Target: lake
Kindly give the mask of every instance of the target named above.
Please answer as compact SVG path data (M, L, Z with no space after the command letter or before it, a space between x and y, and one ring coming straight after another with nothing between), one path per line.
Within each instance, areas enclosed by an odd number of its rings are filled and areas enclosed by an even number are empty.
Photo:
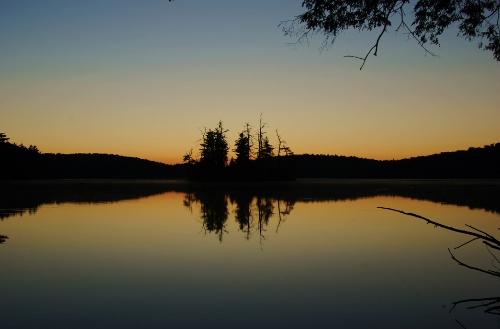
M450 258L449 247L460 260L472 265L495 269L498 264L484 245L475 241L456 250L452 249L468 240L466 236L435 227L415 218L376 208L382 206L414 212L447 225L464 228L466 224L497 235L500 225L500 181L461 181L305 180L285 183L193 184L177 181L74 181L2 182L0 207L0 234L9 237L0 246L0 328L404 328L500 328L500 316L485 314L483 308L469 309L462 303L450 312L452 303L462 299L500 296L500 279L458 265Z

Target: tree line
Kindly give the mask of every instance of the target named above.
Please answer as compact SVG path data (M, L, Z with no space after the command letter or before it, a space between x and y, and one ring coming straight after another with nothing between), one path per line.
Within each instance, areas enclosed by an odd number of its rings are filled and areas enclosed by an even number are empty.
M214 129L203 129L199 150L195 158L191 150L184 157L184 164L171 165L137 158L108 154L63 154L41 153L35 145L26 146L11 142L5 133L0 133L0 179L103 178L171 178L180 179L189 178L199 180L290 180L296 177L305 178L500 178L500 143L463 150L397 160L378 160L336 155L293 154L287 144L277 131L274 146L266 131L266 125L260 120L257 128L252 128L249 124L245 124L233 144L228 141L228 132L221 121ZM233 152L230 158L230 148Z
M25 146L24 144L18 144L10 142L10 138L8 138L6 134L0 131L0 152L6 155L27 154L32 154L36 155L40 154L38 147L34 145Z

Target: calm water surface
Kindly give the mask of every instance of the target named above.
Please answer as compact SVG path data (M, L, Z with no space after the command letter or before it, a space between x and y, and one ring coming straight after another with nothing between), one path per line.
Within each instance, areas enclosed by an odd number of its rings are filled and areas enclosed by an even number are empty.
M231 328L461 328L457 320L468 328L500 328L500 317L460 307L449 313L451 303L460 299L500 296L500 280L459 266L450 257L447 250L467 241L466 237L436 228L421 221L376 208L386 206L415 212L461 228L467 223L496 234L500 225L497 184L484 189L479 183L473 187L463 186L431 185L412 182L398 185L355 186L344 183L312 184L302 186L188 187L181 184L141 184L131 187L127 184L12 184L4 191L0 213L0 234L10 237L0 247L0 328ZM457 257L472 264L493 267L492 257L482 245L472 243L455 251Z

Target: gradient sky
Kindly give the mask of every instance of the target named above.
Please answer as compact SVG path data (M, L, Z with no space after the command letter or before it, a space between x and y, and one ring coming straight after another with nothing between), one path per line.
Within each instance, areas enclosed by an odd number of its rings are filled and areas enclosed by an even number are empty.
M309 46L292 46L277 26L279 22L300 13L300 0L256 0L252 1L216 0L180 0L170 3L166 0L0 0L0 129L15 142L38 145L42 152L100 152L142 157L165 162L178 162L186 150L197 147L201 127L214 126L220 118L230 130L231 141L246 121L255 125L261 112L272 133L276 127L296 153L328 153L390 159L484 145L500 141L500 66L489 53L477 49L477 45L456 37L456 31L451 31L444 36L440 48L432 48L440 57L425 56L424 51L404 35L390 32L383 37L379 58L371 57L364 70L359 72L359 63L342 57L347 54L363 55L374 40L373 34L350 33L342 35L330 49L320 52L320 40L312 40Z

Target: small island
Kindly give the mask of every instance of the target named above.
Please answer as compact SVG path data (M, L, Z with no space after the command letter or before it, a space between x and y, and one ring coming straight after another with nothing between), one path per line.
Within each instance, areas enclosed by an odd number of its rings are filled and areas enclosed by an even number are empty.
M277 142L276 147L272 145L265 130L266 125L260 116L257 132L253 134L251 125L246 123L234 143L234 157L229 158L229 143L227 135L228 130L224 128L223 122L219 121L216 127L212 129L205 128L202 132L201 141L199 148L199 155L195 157L192 149L184 155L183 161L186 166L189 179L194 180L294 180L296 176L294 164L293 152L280 135L277 129L275 130Z

